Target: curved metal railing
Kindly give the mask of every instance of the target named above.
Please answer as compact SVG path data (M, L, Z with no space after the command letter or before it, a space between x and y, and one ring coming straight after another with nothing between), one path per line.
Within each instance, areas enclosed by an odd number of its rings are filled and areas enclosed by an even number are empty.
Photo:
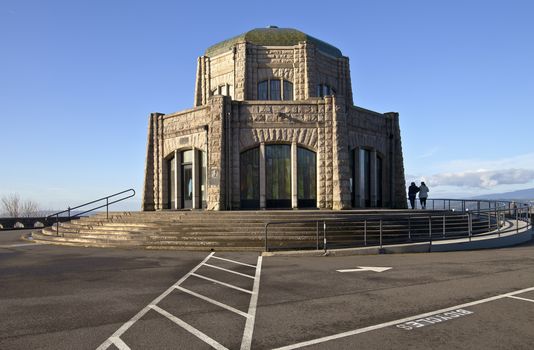
M135 196L136 193L134 189L131 188L126 190L107 196L97 199L74 207L68 207L68 209L55 213L48 215L45 220L48 222L51 217L55 217L56 219L55 223L56 227L56 234L59 235L59 219L62 214L67 214L67 221L81 216L88 213L106 207L106 217L109 221L109 206ZM74 213L72 212L97 203L103 203L89 209L85 209L82 211ZM120 196L127 193L131 193L128 195ZM116 200L115 197L120 197ZM102 202L105 200L105 203Z
M464 238L471 240L472 238L491 234L500 235L532 227L531 204L505 201L448 199L427 199L427 210L408 210L401 212L385 212L381 214L341 214L337 217L306 220L270 221L265 223L264 232L264 251L275 249L319 249L354 247L377 246L381 248L385 245L422 242L431 242L437 240ZM288 236L287 232L294 232Z

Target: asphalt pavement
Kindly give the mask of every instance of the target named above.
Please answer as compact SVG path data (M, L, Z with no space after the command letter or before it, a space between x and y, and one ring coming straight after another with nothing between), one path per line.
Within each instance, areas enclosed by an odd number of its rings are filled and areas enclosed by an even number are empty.
M1 231L0 236L0 349L208 349L212 348L247 349L305 348L318 349L531 349L534 343L534 243L511 248L464 252L335 257L260 257L258 253L160 251L86 248L31 244L18 240L23 231ZM370 271L366 267L390 267L382 272Z

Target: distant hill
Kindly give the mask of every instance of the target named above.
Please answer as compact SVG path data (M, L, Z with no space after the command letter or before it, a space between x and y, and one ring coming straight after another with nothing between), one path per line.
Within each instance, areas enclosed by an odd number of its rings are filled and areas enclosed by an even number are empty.
M510 192L490 194L483 195L479 196L471 197L473 199L486 199L493 200L491 199L510 200L530 200L530 201L534 200L534 187L529 189L519 190Z

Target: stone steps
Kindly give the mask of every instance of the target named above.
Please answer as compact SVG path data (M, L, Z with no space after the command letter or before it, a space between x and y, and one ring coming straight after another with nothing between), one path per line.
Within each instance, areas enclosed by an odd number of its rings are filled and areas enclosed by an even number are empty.
M59 236L54 225L33 234L33 240L59 244L104 247L142 247L147 249L228 250L262 250L265 243L265 222L326 220L328 244L341 245L363 243L364 227L363 222L341 221L365 214L375 216L368 219L366 228L367 242L379 242L379 222L376 215L380 214L385 218L394 215L414 214L413 211L398 210L392 211L377 210L355 211L249 211L227 212L177 211L149 212L110 212L108 221L104 212L90 217L85 217L59 224ZM307 248L315 246L317 239L317 224L313 222L271 224L268 228L268 242L270 247L281 248L290 246L294 248ZM408 235L408 220L395 218L395 220L384 219L382 229L384 243L405 240ZM428 239L428 216L430 212L421 212L421 218L411 219L411 235L414 240ZM446 223L448 234L465 234L467 228L464 216L447 217ZM473 220L473 233L481 233L487 231L487 220ZM432 218L433 236L438 237L444 224L440 217ZM322 245L323 233L322 221L319 225L319 236ZM443 212L434 212L436 216Z

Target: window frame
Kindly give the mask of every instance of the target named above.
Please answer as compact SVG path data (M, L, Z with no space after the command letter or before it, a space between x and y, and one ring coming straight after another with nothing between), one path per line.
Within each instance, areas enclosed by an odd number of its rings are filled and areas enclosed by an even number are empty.
M257 83L257 94L256 99L260 101L294 101L294 87L293 82L282 78L268 78ZM279 82L279 99L273 99L271 92L272 89L271 84L275 81ZM260 84L266 84L267 88L266 94L268 98L264 99L260 98ZM289 94L286 91L286 87L290 87ZM285 98L289 96L290 100Z

